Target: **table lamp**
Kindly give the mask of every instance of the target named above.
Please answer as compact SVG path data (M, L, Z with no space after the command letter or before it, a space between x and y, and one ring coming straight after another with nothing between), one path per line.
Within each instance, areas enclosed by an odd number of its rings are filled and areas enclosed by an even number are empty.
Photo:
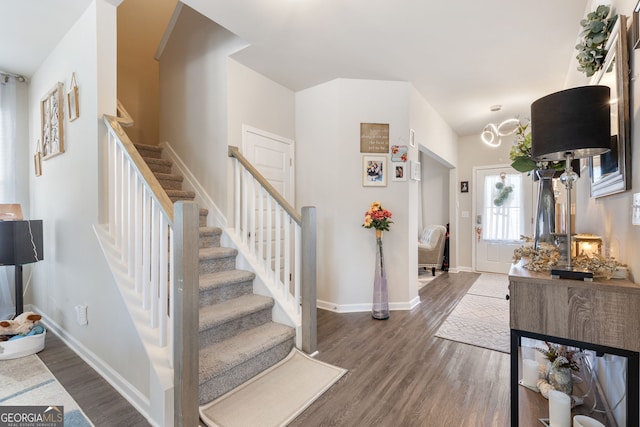
M37 262L43 259L43 243L42 220L11 220L7 221L0 221L0 265L15 265L15 302L16 310L15 317L23 312L23 288L22 265Z
M609 151L611 146L610 89L605 86L583 86L554 93L539 99L531 105L532 151L532 158L538 162L565 161L565 171L560 178L567 190L566 229L566 241L571 243L571 190L578 177L572 168L571 163L574 159L599 155ZM552 277L592 280L593 272L573 268L571 264L571 245L567 244L566 265L551 270Z

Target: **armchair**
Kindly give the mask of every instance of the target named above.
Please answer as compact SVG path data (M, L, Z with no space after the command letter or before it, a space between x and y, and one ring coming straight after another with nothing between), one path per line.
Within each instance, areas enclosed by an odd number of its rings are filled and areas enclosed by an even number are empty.
M431 268L432 274L434 277L436 268L440 268L442 264L446 229L443 225L429 225L424 228L419 237L418 248L418 268Z

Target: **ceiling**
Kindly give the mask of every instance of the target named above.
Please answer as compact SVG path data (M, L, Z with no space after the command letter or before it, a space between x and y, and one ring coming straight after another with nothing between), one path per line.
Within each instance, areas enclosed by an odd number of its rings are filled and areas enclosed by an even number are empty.
M445 119L459 136L479 134L486 123L501 121L509 117L529 118L530 103L544 95L564 88L568 73L577 67L574 49L580 29L579 22L591 0L481 0L434 1L425 0L183 0L252 45L235 55L237 60L292 90L300 90L340 77L349 78L409 81ZM31 75L72 24L90 4L92 0L12 0L4 3L0 29L0 70ZM496 104L504 106L500 112L491 112L489 107Z

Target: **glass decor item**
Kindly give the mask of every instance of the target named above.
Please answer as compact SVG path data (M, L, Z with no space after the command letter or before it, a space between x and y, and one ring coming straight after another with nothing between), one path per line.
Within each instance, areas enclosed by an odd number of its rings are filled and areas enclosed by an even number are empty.
M372 313L372 318L380 320L384 320L389 318L388 290L387 286L386 271L384 263L384 259L382 241L382 230L376 230L376 260L374 282Z
M539 187L536 216L534 242L534 249L539 249L539 243L543 242L553 244L555 239L555 223L556 219L555 210L555 197L552 180L556 169L537 169L536 173L539 178L538 183Z
M571 395L573 388L572 370L568 367L555 366L554 364L550 363L548 366L548 371L547 376L549 384L553 387L553 389L564 393L568 395Z

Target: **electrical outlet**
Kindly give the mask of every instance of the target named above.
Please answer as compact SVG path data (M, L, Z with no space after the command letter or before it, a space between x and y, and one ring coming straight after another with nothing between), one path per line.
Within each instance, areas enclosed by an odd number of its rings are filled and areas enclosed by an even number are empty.
M76 318L79 325L86 325L88 324L87 311L87 306L85 305L77 305L76 307L75 305L76 314Z
M640 193L636 193L633 195L632 212L632 224L635 225L640 225Z

